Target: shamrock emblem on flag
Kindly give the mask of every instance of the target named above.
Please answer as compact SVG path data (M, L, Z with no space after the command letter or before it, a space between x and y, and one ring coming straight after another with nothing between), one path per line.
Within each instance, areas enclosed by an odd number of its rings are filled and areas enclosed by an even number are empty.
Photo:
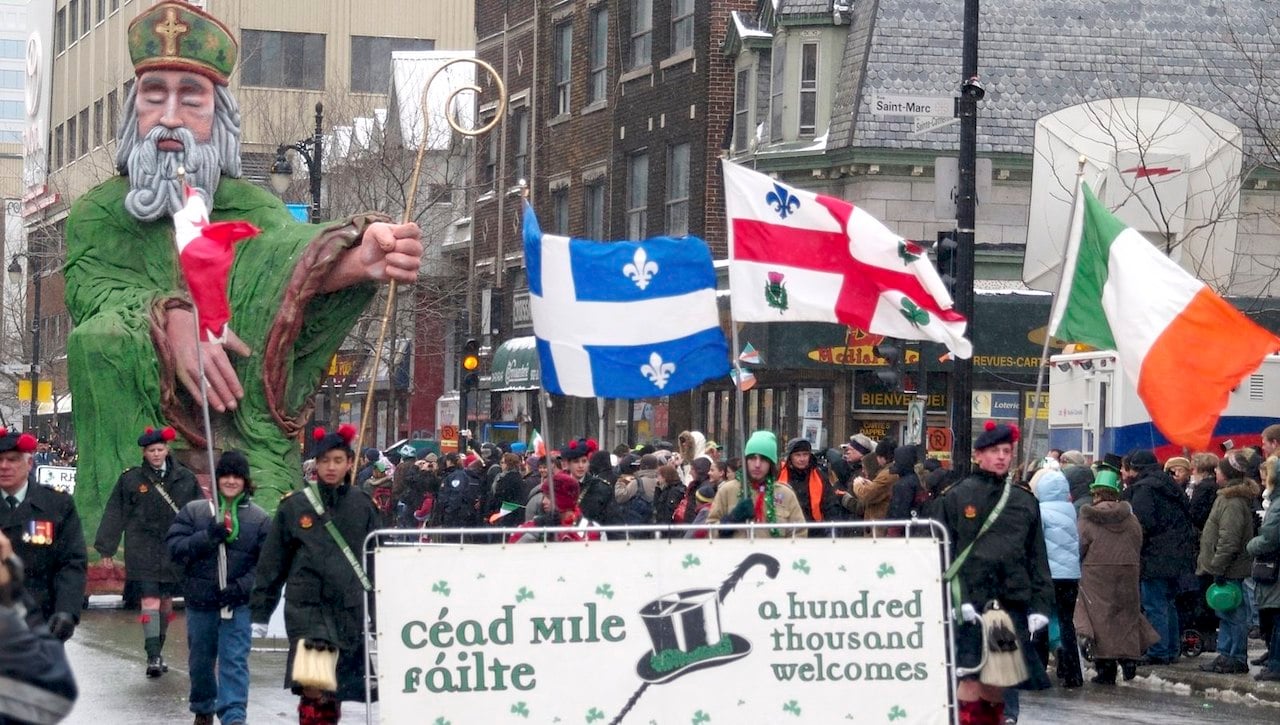
M774 183L774 190L767 194L765 200L778 215L783 219L799 209L801 205L800 200L795 196L785 187L780 184Z
M900 312L912 325L918 328L929 324L931 318L928 312L920 307L909 298L903 297Z

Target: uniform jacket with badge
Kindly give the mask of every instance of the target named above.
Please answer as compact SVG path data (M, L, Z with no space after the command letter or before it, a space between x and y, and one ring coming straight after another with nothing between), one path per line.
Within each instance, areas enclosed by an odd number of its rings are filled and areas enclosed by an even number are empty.
M1004 488L1004 477L979 469L952 487L942 496L938 510L951 536L952 550L957 555L973 542L973 546L959 573L964 599L980 611L989 600L997 599L1002 603L1025 607L1028 612L1047 613L1052 611L1054 597L1041 522L1039 503L1030 491L1013 485L1005 506L987 532L978 537L978 532L1000 498Z
M436 504L440 512L439 525L444 528L457 528L476 527L482 524L487 497L487 485L482 474L469 466L455 470L443 483Z
M1138 481L1123 492L1122 498L1129 502L1143 530L1142 565L1142 579L1165 578L1178 578L1192 573L1195 565L1195 533L1186 496L1169 475L1157 469L1145 472Z
M55 612L67 612L78 622L85 594L87 553L81 522L72 497L44 486L28 484L25 498L15 511L0 504L0 529L11 542L17 555L23 561L26 593L34 600L34 607L46 620Z
M247 604L254 586L255 568L270 527L270 519L264 510L244 495L237 505L238 534L235 540L226 542L227 585L225 597L219 597L218 548L207 532L214 515L207 500L191 501L180 511L166 537L166 544L175 562L184 568L183 593L187 606L199 610L211 610L226 606L234 607Z
M179 582L182 568L173 562L165 545L165 537L179 510L188 503L201 497L201 491L192 472L168 456L164 475L145 463L127 470L121 475L106 502L93 547L104 557L115 556L123 532L126 579L137 581Z
M1253 557L1246 550L1248 543L1255 535L1255 521L1253 511L1253 504L1259 493L1258 483L1243 478L1229 480L1219 490L1212 509L1201 534L1199 554L1195 573L1215 576L1224 576L1230 579L1242 579L1250 575Z

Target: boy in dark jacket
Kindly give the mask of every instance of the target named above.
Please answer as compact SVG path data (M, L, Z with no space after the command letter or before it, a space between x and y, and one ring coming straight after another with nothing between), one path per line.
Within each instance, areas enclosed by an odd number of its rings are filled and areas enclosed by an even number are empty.
M281 500L259 561L250 606L255 636L265 636L266 626L287 582L284 611L286 631L291 644L284 685L300 696L299 719L301 725L318 725L339 722L342 700L363 701L365 697L364 611L360 593L371 583L372 573L365 573L358 554L367 535L378 528L378 515L368 495L350 483L355 456L350 444L357 431L346 423L330 434L319 428L314 452L318 482L314 494L321 505L314 505L306 493L290 493ZM315 649L338 649L336 676L338 687L334 693L294 682L293 669L300 646ZM325 523L332 519L339 536L333 536Z
M236 725L245 722L249 683L248 659L251 643L249 600L254 581L256 565L269 530L269 515L249 499L254 492L248 461L242 452L233 450L223 453L214 469L217 486L217 515L208 500L191 501L179 512L165 540L175 562L184 567L183 589L186 605L190 682L189 706L197 725L212 725L215 712L223 725ZM224 555L226 564L225 587L219 576L219 561Z
M1001 725L1004 716L1003 689L981 683L978 677L983 644L980 613L993 600L1011 617L1029 675L1019 688L1034 690L1050 687L1043 665L1031 650L1030 637L1047 625L1054 598L1038 502L1028 490L1007 483L1014 447L1020 435L1016 426L987 422L983 433L973 442L977 469L947 491L939 501L939 517L949 531L956 552L967 552L957 574L961 587L961 611L963 620L956 628L957 665L968 672L959 676L958 693L961 725ZM984 534L978 533L1006 493L1005 503Z
M173 562L165 545L165 537L178 512L188 503L200 497L201 493L194 475L169 455L168 442L176 437L174 428L147 428L137 441L142 450L143 463L122 473L106 503L93 547L102 555L102 566L113 566L112 558L119 547L122 531L124 540L126 580L138 583L141 596L141 622L144 634L144 647L147 659L146 676L153 679L168 670L161 656L168 625L174 617L172 599L177 592L180 570Z

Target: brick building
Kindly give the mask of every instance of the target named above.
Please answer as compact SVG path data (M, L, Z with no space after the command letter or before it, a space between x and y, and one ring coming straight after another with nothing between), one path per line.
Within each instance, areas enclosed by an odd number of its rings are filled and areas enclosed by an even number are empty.
M476 276L461 334L480 335L492 349L490 385L472 428L486 425L484 436L497 441L525 437L538 421L534 379L509 380L506 371L536 366L531 348L518 339L532 334L520 233L520 180L526 180L529 198L545 231L595 239L696 235L707 240L717 258L725 255L723 208L717 161L727 141L732 115L733 63L720 51L732 11L753 9L752 0L564 0L560 2L520 3L480 0L476 2L477 56L493 65L506 81L511 107L503 120L477 143L478 182L470 224L473 245L463 250ZM693 421L692 395L642 401L607 401L601 409L586 401L558 400L553 441L571 434L603 434L605 443L673 436ZM481 122L496 112L495 88L491 83L480 98Z

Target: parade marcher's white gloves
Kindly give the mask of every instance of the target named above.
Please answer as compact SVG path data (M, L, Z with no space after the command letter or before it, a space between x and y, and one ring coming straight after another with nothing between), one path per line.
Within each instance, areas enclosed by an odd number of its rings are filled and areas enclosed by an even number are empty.
M253 638L257 639L266 637L268 633L268 625L263 623L253 623L251 626L251 633Z
M1049 619L1044 615L1037 613L1032 613L1028 615L1028 627L1031 634L1034 634L1040 630L1046 628L1049 623Z
M980 616L972 604L964 603L961 607L961 616L964 621L971 624L976 624L980 622Z

